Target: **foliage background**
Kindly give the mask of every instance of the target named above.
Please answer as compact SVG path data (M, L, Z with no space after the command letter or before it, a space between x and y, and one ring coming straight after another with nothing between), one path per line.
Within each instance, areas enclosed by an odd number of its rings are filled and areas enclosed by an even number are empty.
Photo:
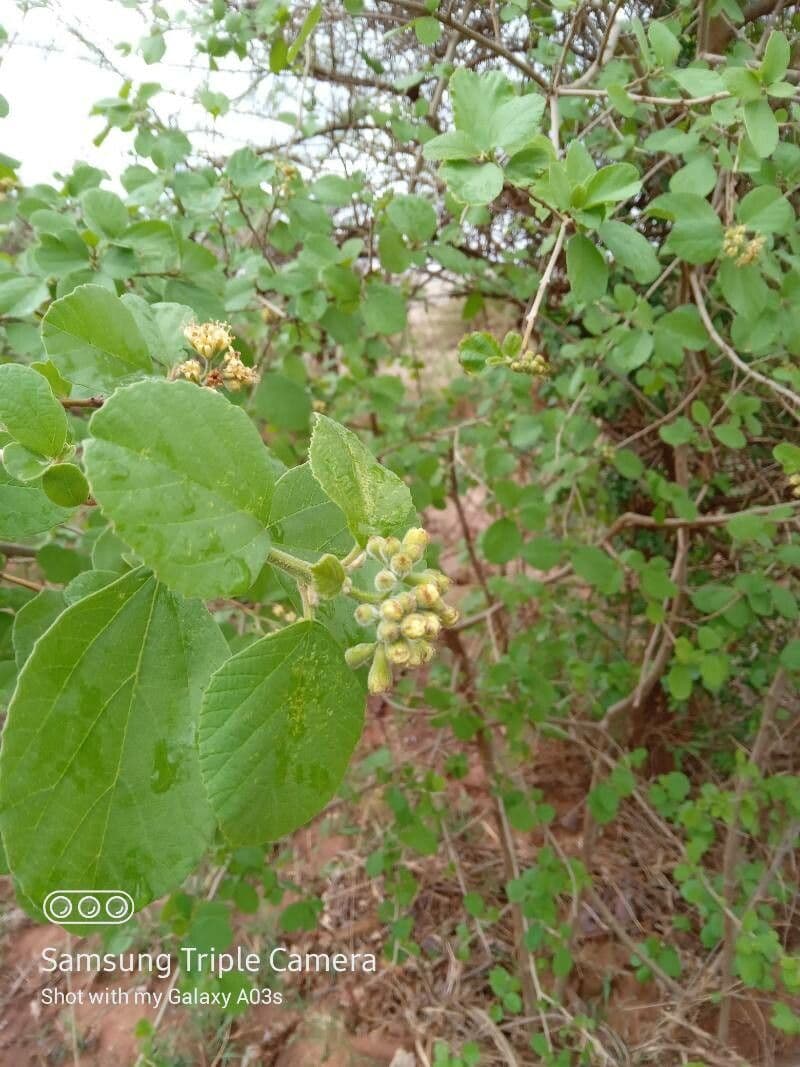
M452 575L462 618L431 665L369 701L364 739L338 798L315 824L266 849L215 846L187 882L124 933L125 945L333 940L376 945L385 957L380 976L367 986L288 983L289 1009L140 1025L133 1059L156 1063L246 1060L319 1057L319 1041L389 1064L402 1047L421 1063L771 1063L794 1048L800 1028L795 896L798 817L796 718L800 375L796 4L328 2L316 5L263 2L141 6L149 32L124 46L148 71L93 105L102 140L132 152L117 181L84 162L46 184L21 185L15 159L0 160L4 265L0 274L3 360L41 364L67 418L81 469L88 414L113 392L113 380L72 375L48 332L54 302L88 283L109 293L118 327L120 296L150 324L164 375L188 356L180 316L231 321L237 349L261 383L225 396L251 416L280 467L304 463L314 410L345 424L406 484L435 544L428 560ZM16 487L3 477L2 679L7 703L32 642L98 570L126 574L131 557L93 505L22 528ZM295 592L268 567L246 593L206 600L235 653L303 610ZM159 92L173 42L190 39L201 84L192 103L222 132L243 113L266 127L265 137L230 153ZM106 1054L95 1019L46 1019L34 1040L85 1058ZM28 487L56 454L27 442L46 461L36 469L5 414L4 464ZM348 645L357 639L343 608L333 633ZM225 91L225 68L247 76L245 91ZM13 935L3 957L9 989L16 983ZM93 289L85 321L97 329L100 298ZM142 305L189 309L149 320ZM31 1037L18 1036L13 1055L29 1054Z

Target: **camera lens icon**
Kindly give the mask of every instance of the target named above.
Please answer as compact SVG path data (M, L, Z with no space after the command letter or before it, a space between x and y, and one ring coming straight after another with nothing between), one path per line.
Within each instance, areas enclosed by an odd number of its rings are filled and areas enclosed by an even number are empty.
M126 922L134 914L134 903L131 895L122 890L55 890L46 897L42 909L48 920L64 926L97 925L117 925Z

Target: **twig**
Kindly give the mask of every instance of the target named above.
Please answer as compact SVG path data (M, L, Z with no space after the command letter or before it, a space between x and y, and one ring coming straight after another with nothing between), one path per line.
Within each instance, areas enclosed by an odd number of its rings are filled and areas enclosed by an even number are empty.
M744 361L727 342L723 339L716 329L707 308L699 281L696 275L693 271L689 276L689 281L697 308L704 325L709 335L716 345L741 372L759 382L769 389L785 398L797 411L789 411L794 418L800 421L800 397L788 388L781 385L757 371Z
M559 228L554 246L527 315L525 329L522 342L521 351L525 352L528 346L538 314L550 283L551 278L562 249L566 235L567 221L562 221Z
M12 584L37 592L43 591L44 587L41 583L35 582L10 573L3 570L0 574L0 579L4 580Z
M737 777L730 820L725 841L723 857L723 897L725 906L723 944L720 962L721 972L722 997L717 1030L717 1037L720 1043L727 1043L730 1024L732 999L729 987L732 978L736 939L739 925L734 910L740 847L739 820L745 794L750 784L752 770L760 771L786 679L786 671L779 666L765 698L759 727L746 769L741 769Z

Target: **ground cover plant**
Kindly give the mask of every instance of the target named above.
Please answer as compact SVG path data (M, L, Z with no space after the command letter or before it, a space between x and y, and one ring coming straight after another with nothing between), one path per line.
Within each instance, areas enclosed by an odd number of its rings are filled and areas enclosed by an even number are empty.
M300 1031L300 1063L321 1057L305 1028L312 1005L325 1005L324 1045L381 1036L362 1062L430 1065L769 1064L800 1050L800 962L797 912L800 455L799 13L794 3L366 0L197 2L180 9L142 4L150 30L121 50L143 57L153 75L93 104L102 132L131 154L118 179L81 160L50 183L23 184L18 160L0 156L0 701L0 832L8 904L41 923L53 889L126 889L139 915L123 928L94 932L115 950L148 944L226 949L237 939L366 945L381 957L375 978L350 976L335 987L288 975L175 975L181 986L245 991L244 1001L166 1032L162 1013L138 1023L132 1063L283 1062ZM161 70L179 33L207 76L196 100L217 124L249 108L285 132L220 154L162 108ZM76 1059L105 1055L73 1012L63 1044ZM245 95L221 92L216 76L230 66L253 75ZM257 993L270 984L285 997L283 1013ZM0 115L14 109L14 85L3 84ZM247 1030L269 1008L269 1037ZM2 964L11 986L13 939Z

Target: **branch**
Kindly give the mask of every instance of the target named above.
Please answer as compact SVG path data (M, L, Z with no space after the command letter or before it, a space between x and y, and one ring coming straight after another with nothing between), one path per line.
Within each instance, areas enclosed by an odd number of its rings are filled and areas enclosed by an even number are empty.
M546 91L549 89L546 79L525 61L520 59L512 52L504 46L452 17L445 12L438 10L431 11L423 4L405 0L401 3L396 0L388 0L393 6L403 8L417 16L428 17L434 17L445 26L476 42L488 50L504 59Z
M761 383L771 391L785 398L797 411L789 411L796 420L800 422L800 397L788 388L781 385L757 371L747 364L721 336L716 329L706 306L700 284L695 273L691 271L689 279L695 302L704 325L709 335L715 344L740 371L747 376Z
M737 777L733 801L733 807L726 837L723 858L723 894L725 906L723 945L720 964L721 970L722 999L718 1024L717 1037L722 1044L727 1041L730 1022L732 999L726 987L732 978L736 939L739 925L733 908L736 888L736 878L740 849L739 820L744 796L750 783L750 775L741 768ZM760 723L747 768L761 771L761 763L766 752L769 737L780 702L786 675L784 668L778 668L765 699Z

